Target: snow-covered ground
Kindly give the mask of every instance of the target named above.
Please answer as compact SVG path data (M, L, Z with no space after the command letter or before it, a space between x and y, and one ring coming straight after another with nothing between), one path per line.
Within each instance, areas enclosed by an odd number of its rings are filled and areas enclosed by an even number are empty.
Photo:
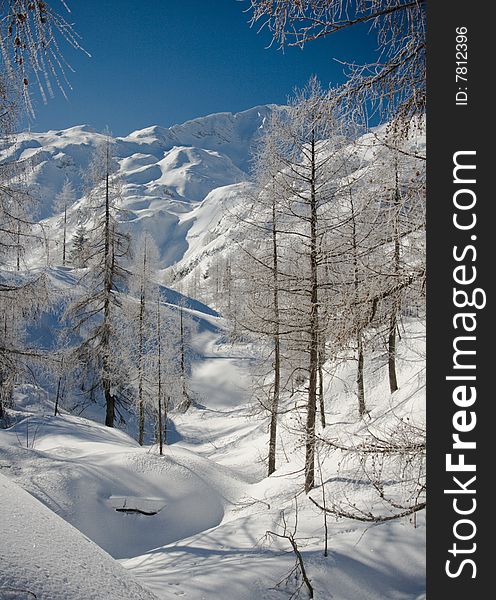
M22 600L32 598L43 600L69 599L94 600L153 600L155 596L139 584L110 556L84 535L8 478L0 473L0 504L2 512L2 529L0 549L0 597L4 600Z
M415 527L407 519L376 525L329 519L329 557L323 557L323 515L303 493L303 453L300 436L294 429L294 415L282 418L277 473L266 478L267 420L255 413L249 402L249 353L246 346L226 345L218 317L208 316L219 327L205 328L199 337L204 351L193 367L193 384L199 404L185 414L173 416L171 442L160 457L156 446L141 447L123 431L109 429L96 422L72 415L53 416L53 405L44 397L33 398L33 391L24 387L13 426L0 432L0 498L3 521L1 543L2 564L0 588L25 588L48 600L127 599L168 599L181 597L193 600L244 600L289 598L297 586L293 579L281 584L295 563L288 540L267 538L266 531L283 532L283 517L291 529L298 509L297 539L317 598L341 600L416 600L424 597L424 516L419 514ZM366 379L371 421L387 407L421 421L423 412L423 325L411 320L401 350L400 390L392 397L387 393L384 367L369 359ZM356 398L353 393L354 365L349 361L330 371L326 384L328 432L356 431ZM326 490L340 484L336 479L340 454L335 452L322 463ZM0 591L0 598L28 598L20 595ZM319 501L321 488L309 494Z

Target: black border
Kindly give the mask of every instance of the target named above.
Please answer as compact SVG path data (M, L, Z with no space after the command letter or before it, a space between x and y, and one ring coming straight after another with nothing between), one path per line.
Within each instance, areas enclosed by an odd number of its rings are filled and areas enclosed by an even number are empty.
M496 455L491 437L496 438L494 409L495 393L490 370L496 371L491 343L495 331L489 286L494 272L496 232L491 209L496 202L496 192L491 187L493 172L496 176L496 140L493 117L494 105L491 89L494 85L494 43L496 36L489 13L490 3L453 0L446 2L431 0L428 5L427 56L427 282L427 427L428 433L427 600L476 600L492 596L493 553L490 546L493 521L488 515L493 502L489 488L494 478L492 460ZM453 497L443 492L453 487L453 473L446 473L446 453L452 452L453 415L458 409L452 401L453 382L446 381L446 376L452 374L453 339L457 334L453 327L453 317L457 309L453 305L453 269L456 264L453 257L453 245L466 246L472 233L476 235L477 259L477 286L487 291L487 303L485 309L477 310L476 350L477 372L477 400L473 408L477 414L477 426L470 436L477 441L477 449L466 452L466 462L476 462L476 491L477 509L471 517L478 528L473 541L478 545L475 553L465 557L474 559L477 566L476 578L472 578L472 569L467 566L457 578L449 578L445 571L447 559L453 558L448 552L455 540L452 529L457 517L452 506ZM477 182L473 188L477 195L477 225L472 232L459 232L453 225L453 193L457 189L453 182L453 153L467 150L476 150ZM468 104L457 106L455 95L460 85L455 80L456 27L468 28Z

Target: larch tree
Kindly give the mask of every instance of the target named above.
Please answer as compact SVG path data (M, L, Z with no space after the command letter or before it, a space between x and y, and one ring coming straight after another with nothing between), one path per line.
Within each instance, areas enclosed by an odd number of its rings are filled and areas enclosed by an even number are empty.
M355 108L365 112L370 105L379 111L385 120L393 119L394 124L406 131L411 119L426 112L426 0L372 0L365 2L358 0L249 0L252 26L269 29L275 42L280 46L303 46L308 43L350 28L356 28L364 24L376 35L379 49L375 58L371 63L363 65L348 64L348 79L338 92L342 99L353 97Z
M44 276L29 271L23 261L27 244L42 237L36 228L32 218L36 208L36 199L27 194L23 175L30 166L29 161L15 160L0 163L0 312L3 318L0 330L0 416L4 414L5 403L10 401L17 376L21 373L28 374L30 358L38 359L37 353L26 347L24 337L25 328L30 319L47 303L48 296ZM20 116L33 116L32 91L31 80L35 82L39 94L44 101L53 94L52 81L63 90L65 78L64 60L61 51L61 41L67 41L72 47L80 48L77 34L69 23L53 7L53 2L32 2L28 0L0 0L0 137L12 143ZM63 10L69 10L63 1L59 3Z
M85 225L79 224L76 228L75 232L71 240L71 248L69 254L69 260L72 266L78 268L82 268L86 266L90 253L88 232L84 226Z
M25 338L25 330L30 321L47 301L46 276L30 268L24 258L29 256L29 247L41 238L41 231L32 217L36 209L36 202L28 192L25 180L25 175L29 165L28 161L15 160L0 163L0 314L2 315L0 327L0 415L5 415L5 409L12 401L15 382L21 376L28 376L30 360L38 358L37 353L27 346ZM0 136L8 137L10 142L15 142L13 131L16 113L9 100L0 93L0 107L3 116L0 116Z
M164 397L163 388L163 375L164 371L163 364L162 324L160 296L157 296L156 303L156 338L157 342L156 361L156 367L157 413L157 439L159 447L159 454L162 455L164 446L167 444L167 430L168 408L169 400Z
M332 91L324 92L316 79L312 78L305 88L296 94L285 111L265 131L262 141L270 151L274 168L272 175L272 193L277 193L279 221L276 232L286 248L284 263L280 261L275 272L273 252L269 272L278 274L277 289L285 295L284 317L279 313L281 325L279 335L284 331L288 351L296 354L299 365L303 365L307 380L307 398L305 432L305 488L307 492L313 488L315 479L315 432L319 390L319 373L327 319L326 308L319 297L325 285L325 272L322 266L322 243L327 227L326 206L333 201L336 191L335 181L343 171L341 150L346 138L333 107Z
M61 40L70 47L85 52L80 43L80 37L63 14L71 12L65 0L43 1L19 0L0 0L0 53L2 60L2 70L3 82L8 81L11 93L12 108L18 105L17 98L21 98L27 115L34 116L32 97L33 84L44 102L54 95L54 84L65 97L65 90L70 87L67 77L67 71L72 70L61 52Z
M254 182L256 187L251 199L248 215L243 214L239 216L244 232L244 244L235 261L238 283L241 288L240 297L234 300L237 305L236 324L241 330L256 339L261 357L265 355L263 362L269 366L265 369L260 363L256 378L258 391L257 396L262 407L269 415L268 472L269 476L276 471L278 422L281 396L283 385L283 342L281 314L284 310L281 289L280 263L282 262L282 237L279 231L280 209L280 186L277 180L283 165L278 159L272 144L277 138L275 133L280 125L280 116L275 112L265 125L264 135L255 155L253 174ZM259 343L263 340L264 349Z
M330 225L326 215L328 207L334 203L337 190L336 181L345 175L345 162L342 155L342 149L345 144L346 136L334 104L332 91L324 92L316 80L312 78L306 88L296 96L289 109L288 122L283 131L284 141L280 148L285 156L286 165L282 172L282 178L285 189L285 199L282 211L290 216L291 226L287 228L287 236L293 239L291 261L288 267L287 285L293 300L291 321L299 324L292 341L306 357L308 382L305 436L305 491L310 491L315 483L315 436L319 391L319 376L329 316L329 308L324 301L324 292L328 287L327 272L324 267L325 257L324 239Z
M136 302L129 302L129 316L131 336L130 344L132 345L135 358L139 435L138 440L140 445L144 444L145 430L145 420L147 400L151 395L150 390L150 381L146 374L149 370L147 363L147 357L153 349L154 337L158 334L155 327L160 327L160 323L156 323L156 307L158 295L158 286L155 281L159 252L151 235L145 231L135 244L134 258L130 269L131 273L129 289Z
M148 356L149 371L152 375L151 380L151 392L150 396L151 408L156 416L156 439L159 449L159 454L163 455L163 450L169 441L168 435L169 413L174 406L180 408L183 397L183 381L181 377L181 369L177 351L180 344L177 329L177 316L176 312L165 306L161 295L157 293L155 311L155 332L153 342L153 349Z
M373 249L377 224L377 213L380 205L370 194L366 193L367 185L363 180L364 167L357 155L357 150L352 142L343 152L343 172L337 187L334 202L327 208L328 230L323 242L323 259L328 279L328 287L326 291L326 303L332 310L332 317L327 336L334 348L334 357L340 351L353 347L355 351L357 364L356 379L356 391L358 402L358 411L360 418L366 413L365 380L365 332L370 323L370 308L368 300L373 282L372 274L367 268L368 255Z
M178 307L178 315L177 322L179 335L178 340L179 363L180 385L181 389L180 394L179 409L185 412L191 407L192 401L191 395L188 384L190 365L191 339L191 334L190 321L186 319L184 313L185 303L181 302Z
M124 266L129 254L130 244L128 236L121 232L118 217L121 211L119 204L120 196L120 185L116 172L116 164L113 159L110 137L106 136L96 149L94 157L90 165L88 178L91 188L88 194L88 202L91 207L92 219L89 231L89 247L88 268L81 278L79 295L69 308L68 315L74 329L82 338L75 351L89 378L93 381L91 392L102 390L106 409L105 425L114 427L119 392L125 397L124 390L129 383L126 376L125 352L120 343L120 322L122 315L120 294L128 278L128 272Z
M69 179L65 178L62 188L55 200L55 205L54 207L57 212L62 214L61 220L62 222L62 265L65 266L67 257L67 210L71 207L75 200L75 191Z
M382 243L378 260L383 266L380 272L380 307L386 333L386 344L390 390L393 394L399 387L396 362L399 319L409 302L419 306L423 304L422 300L425 278L425 162L417 150L409 148L413 141L389 134L385 139L386 144L378 151L372 173L381 206L378 224L378 231L382 232Z

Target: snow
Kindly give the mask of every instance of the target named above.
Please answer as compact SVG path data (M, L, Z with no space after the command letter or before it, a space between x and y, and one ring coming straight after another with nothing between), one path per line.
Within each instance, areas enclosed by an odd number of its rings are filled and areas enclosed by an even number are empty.
M266 421L254 412L248 398L250 353L248 345L226 345L220 317L198 312L217 327L204 329L195 343L202 351L193 368L192 386L200 399L197 407L184 414L174 414L169 444L160 457L156 446L141 447L125 433L70 414L54 417L49 402L45 400L40 411L29 397L33 390L26 388L17 421L10 429L0 431L0 469L12 481L1 484L2 515L9 509L1 548L16 547L1 581L11 587L30 587L40 598L152 598L134 587L133 578L161 600L182 597L192 600L241 600L290 598L295 581L277 586L293 568L294 556L286 540L269 541L266 531L282 532L282 510L292 527L297 497L299 523L297 537L317 597L341 600L422 600L425 587L425 519L420 513L415 528L407 519L373 526L350 521L329 519L329 557L323 557L323 516L301 492L303 455L298 434L294 430L294 414L282 419L277 472L269 478L264 476L267 436ZM420 421L423 417L423 323L413 319L407 323L399 359L400 389L393 397L386 393L384 366L378 369L372 356L367 362L367 388L372 421L382 415L389 404ZM334 377L325 383L329 399L329 427L351 436L361 425L356 420L356 398L353 393L354 365L344 359L335 368ZM351 484L336 479L338 456L330 455L324 466L328 489ZM80 573L85 567L93 573L93 562L99 563L90 586L103 590L98 597L78 586L90 585ZM50 548L36 545L32 554L32 539L50 540ZM60 596L64 576L68 580L66 596ZM320 488L309 494L319 500ZM100 572L113 574L100 581ZM26 526L18 528L20 513ZM126 573L103 550L120 562ZM115 589L106 594L109 580ZM363 492L355 485L357 497Z
M122 207L125 212L124 227L136 240L145 230L151 234L159 248L161 265L166 275L187 285L194 277L206 277L213 262L219 256L227 257L242 239L241 222L248 217L253 186L250 182L251 155L266 120L273 112L285 109L275 105L264 105L237 113L216 113L167 128L153 126L111 140L119 167L118 174L123 184ZM68 214L67 239L71 240L87 204L82 173L89 163L96 146L105 137L86 125L42 133L24 132L0 151L0 162L22 157L31 159L33 167L26 177L33 195L41 199L40 218L55 230L51 244L51 257L59 256L62 234L59 215L54 215L53 203L67 177L73 185L78 199ZM363 136L355 146L360 167L357 177L364 170L377 153L377 142L386 130L382 126ZM421 153L425 151L425 133L413 127L411 134L411 151ZM30 266L40 266L46 258L37 253L27 261ZM83 217L83 223L90 227L91 223Z
M168 427L168 444L160 457L156 445L139 446L129 431L103 427L100 409L92 407L78 416L65 411L55 418L53 400L43 388L28 384L16 389L16 410L10 411L10 428L0 431L0 509L2 513L0 598L25 598L25 592L6 592L6 587L29 590L45 600L117 600L186 598L190 600L271 600L291 598L297 581L282 583L295 561L287 540L268 540L266 531L283 532L283 514L291 528L298 509L297 539L318 600L421 600L425 598L425 517L422 511L414 524L407 519L372 526L345 519L329 519L329 557L323 557L323 515L303 493L302 413L296 410L281 417L276 473L266 478L267 418L254 408L250 389L255 348L247 342L228 343L227 325L217 310L164 285L160 286L161 300L173 312L180 306L196 323L191 381L195 404L186 414L172 414ZM248 176L250 151L274 106L260 106L240 113L211 115L168 128L150 127L113 140L124 189L125 227L135 238L146 229L158 243L164 277L174 272L182 283L207 275L216 257L228 257L240 240L242 219L248 215L253 188ZM0 151L0 161L27 157L34 164L27 183L43 201L40 216L56 229L61 216L53 214L52 203L67 176L78 191L78 200L67 215L69 240L86 205L81 175L102 135L84 125L61 131L26 133ZM406 319L398 356L400 390L389 394L385 362L378 352L366 355L366 387L369 426L389 428L401 417L423 425L425 396L425 326L419 319ZM356 419L355 361L345 354L326 366L327 436L348 440L362 433L364 422ZM369 488L340 466L341 453L328 453L320 474L329 494L351 493L358 502L367 496ZM30 258L33 273L44 272L54 290L62 293L74 286L78 273L56 265L45 269L41 253ZM54 306L29 331L30 344L46 349L53 347L60 306ZM362 164L373 159L377 131L362 138ZM59 227L50 254L57 256L61 233ZM288 408L304 397L282 399ZM321 486L309 495L320 501Z
M2 532L0 548L0 598L7 600L19 600L35 597L39 600L134 600L157 600L154 595L135 581L131 575L109 555L81 533L8 478L0 473L0 505L2 509ZM164 597L173 598L172 594Z
M205 116L167 129L156 126L132 133L126 137L112 138L113 151L118 164L118 175L123 185L122 208L126 211L124 219L127 230L136 238L145 230L150 232L160 250L160 257L164 268L179 263L191 246L190 230L202 213L210 211L216 199L224 196L221 191L207 203L204 211L196 211L213 190L226 190L225 200L228 204L231 196L230 187L249 180L250 154L267 116L279 107L268 105L233 114L223 113ZM96 147L106 137L85 125L58 131L21 133L0 149L0 162L23 158L31 161L32 167L25 176L31 192L40 202L37 218L41 219L55 231L51 244L51 254L58 257L62 236L59 215L55 214L54 202L67 177L75 189L77 201L68 212L67 240L71 240L81 219L90 227L90 223L84 215L87 202L85 197L86 189L82 174L90 162ZM37 253L27 261L30 266L41 266L43 259Z
M155 126L134 132L124 139L136 141L142 143L152 143L157 140L166 147L171 147L175 145L194 146L223 153L229 157L235 165L245 171L249 170L250 152L257 135L260 131L266 118L275 110L279 108L275 105L260 105L238 113L217 113L188 121L180 125L175 125L168 129Z

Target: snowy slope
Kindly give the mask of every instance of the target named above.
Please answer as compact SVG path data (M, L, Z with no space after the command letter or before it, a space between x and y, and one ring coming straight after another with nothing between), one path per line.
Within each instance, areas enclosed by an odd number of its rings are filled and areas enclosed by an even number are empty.
M262 127L265 120L277 106L273 105L262 105L237 113L226 112L213 114L188 121L180 125L175 125L167 129L155 126L134 132L127 137L129 141L133 140L139 143L148 143L157 140L165 147L171 147L176 145L193 146L215 151L225 154L239 167L246 172L249 168L250 151L258 133Z
M239 495L239 479L227 469L189 451L175 446L162 458L138 446L137 442L118 430L111 431L92 421L73 416L41 417L32 416L17 424L2 436L1 460L14 466L12 473L29 492L116 558L130 557L218 525L222 520L226 503L233 503ZM158 513L149 515L122 512L117 509L131 508Z
M160 458L156 446L140 447L124 433L75 416L53 417L36 411L7 430L0 431L0 463L5 474L111 554L145 586L163 600L178 596L196 600L272 600L289 597L295 590L296 581L276 587L291 570L295 560L286 540L267 540L266 531L282 532L282 511L292 528L297 497L299 526L296 534L317 598L341 600L420 600L425 598L425 521L420 513L415 528L408 519L372 526L351 521L329 519L329 557L323 557L323 517L303 493L303 458L297 412L281 418L276 474L266 478L267 420L248 403L249 366L251 357L250 347L224 344L219 320L217 330L205 329L200 337L205 352L194 368L192 385L201 395L201 405L183 414L174 414L171 441ZM371 422L384 414L408 416L420 424L424 417L424 326L420 321L410 319L399 354L400 390L392 396L387 392L386 367L373 356L366 356L366 383ZM355 364L342 361L337 365L328 364L325 386L329 434L347 438L363 426L356 418ZM330 454L322 466L327 492L343 489L353 493L358 502L368 487L350 477L336 477L341 454ZM157 514L124 513L115 509L127 507ZM318 486L310 495L319 500L321 491ZM20 545L18 561L29 551ZM24 411L34 408L25 401Z
M251 151L267 117L277 107L273 106L260 106L243 112L214 114L165 129L157 126L134 132L125 137L111 138L114 154L120 165L120 173L125 183L125 198L146 198L150 200L181 200L186 202L202 200L212 189L246 179L250 161ZM27 174L27 182L33 195L43 203L38 217L45 218L53 214L53 201L66 177L73 183L79 199L84 195L83 173L90 161L95 147L106 137L85 124L64 130L42 133L26 132L19 134L0 148L0 161L25 160L30 162L31 170Z
M0 503L2 518L2 528L0 548L0 597L4 600L26 600L30 598L41 600L134 600L152 600L156 597L136 582L114 559L81 533L5 476L0 473ZM168 598L175 597L170 593Z
M178 253L177 258L166 271L172 282L191 294L196 295L196 286L194 281L206 281L205 287L208 288L208 279L213 276L213 269L232 255L239 251L239 246L244 244L247 234L246 221L250 222L255 193L255 186L250 180L213 189L187 216L188 229L185 240L187 248L184 252ZM359 179L367 175L367 171L376 161L377 154L381 149L381 144L386 132L386 126L380 126L357 139L352 147L355 163L353 176ZM405 150L419 156L425 155L425 129L421 126L412 128ZM344 147L341 151L345 154L350 152L350 147ZM185 217L181 217L180 224L185 223ZM325 143L321 151L326 152ZM214 299L207 296L209 302Z
M285 585L280 583L294 566L294 557L287 541L267 539L266 531L283 532L282 512L290 528L294 526L296 499L298 504L298 528L296 536L317 598L341 600L425 600L425 519L420 513L415 528L407 519L376 526L347 520L329 519L329 557L323 557L323 530L322 515L301 492L303 485L303 453L294 414L282 417L278 450L278 471L268 478L264 475L267 438L266 424L246 405L239 405L226 399L212 411L208 410L215 397L207 396L207 410L198 412L199 419L187 415L175 417L175 424L182 437L178 444L229 468L250 476L239 501L227 510L221 523L216 527L122 562L160 597L166 598L166 590L179 586L192 599L240 600L289 598L295 590L296 582L292 579ZM401 370L400 389L392 398L388 392L384 366L378 367L377 358L368 357L366 381L371 423L388 410L393 423L397 415L406 415L419 424L424 420L424 324L414 320L406 323L408 343L404 342L400 350L399 365ZM356 397L353 392L355 373L353 361L326 366L331 374L325 382L329 435L347 439L364 424L356 421ZM356 500L367 493L359 482L336 476L343 455L336 453L327 457L322 469L327 491L336 487L353 493ZM243 358L239 354L221 365L225 379L230 378L234 390L243 368ZM212 363L204 366L215 378L219 372L217 365ZM321 490L318 486L310 495L320 501Z
M415 525L406 519L372 527L349 520L329 521L329 557L323 557L323 514L303 494L302 413L294 410L280 418L276 474L266 478L267 418L251 405L251 366L257 350L246 342L227 343L226 323L215 310L170 288L161 287L162 300L172 312L181 304L197 324L190 386L196 403L186 414L173 414L168 427L169 443L162 458L155 446L140 447L127 433L102 427L99 409L80 415L53 416L53 404L45 391L29 386L19 389L10 429L0 431L0 472L32 495L27 495L11 483L0 481L0 502L14 512L0 549L9 559L3 586L36 585L38 597L64 600L152 598L124 576L101 547L162 600L183 596L192 600L273 600L292 597L298 583L293 579L281 584L295 562L286 540L268 540L266 531L283 532L283 513L291 528L298 508L297 536L317 598L340 600L419 600L425 597L424 514L419 513ZM113 140L124 186L122 205L128 211L125 225L134 236L147 229L159 244L164 272L176 284L210 276L217 258L226 259L243 240L241 222L246 216L254 190L247 174L250 149L272 107L258 107L242 113L212 115L166 129L154 126ZM67 176L78 190L78 200L69 212L69 239L85 206L80 169L86 166L101 135L83 125L59 132L21 134L16 143L2 149L1 160L14 156L33 161L33 170L28 175L32 191L43 198L42 216L54 232L50 242L51 267L40 267L46 260L41 251L31 257L31 265L46 273L52 288L63 293L75 285L77 271L60 267L60 215L52 216L52 201ZM400 391L390 396L384 360L377 352L366 356L366 385L370 423L392 428L400 417L424 424L424 326L419 320L405 319L407 330L399 346ZM325 365L326 436L348 440L361 433L363 422L356 419L356 363L343 355L338 363ZM329 452L319 475L325 481L327 494L350 494L358 502L368 497L368 486L340 467L341 454ZM97 561L110 581L121 580L115 596L78 586L97 584L101 579L83 581L80 570L72 564L81 555L81 566ZM58 310L57 306L29 330L30 340L45 349L52 346ZM59 575L50 571L56 563L63 579L63 552L75 576L67 584L68 595L61 597ZM363 137L360 167L365 168L374 155L377 132ZM32 560L29 532L51 540L49 551L40 543ZM27 515L28 529L21 535L16 505ZM289 409L306 400L298 395L283 399ZM60 541L61 556L50 548L59 541L59 535L70 540L70 550ZM40 581L49 572L50 588ZM320 486L311 495L320 500Z
M145 229L154 236L160 250L163 267L167 267L181 260L190 247L189 231L201 214L200 204L214 190L220 190L215 197L222 198L225 185L229 198L231 186L248 180L252 150L267 118L278 107L269 105L256 107L239 113L221 113L199 118L167 129L156 126L134 132L125 137L111 138L114 155L119 165L118 174L122 184L122 207L126 212L126 228L136 237ZM37 219L45 220L50 230L50 253L53 261L60 261L61 232L59 215L55 215L54 201L67 177L76 191L76 202L68 214L67 240L71 240L77 225L84 221L85 195L84 173L90 162L96 146L106 138L85 124L64 130L41 133L25 132L0 147L0 162L23 160L28 167L25 177L31 195L37 199ZM32 265L41 265L45 260L45 256L37 252L28 261ZM211 200L205 210L213 208Z

